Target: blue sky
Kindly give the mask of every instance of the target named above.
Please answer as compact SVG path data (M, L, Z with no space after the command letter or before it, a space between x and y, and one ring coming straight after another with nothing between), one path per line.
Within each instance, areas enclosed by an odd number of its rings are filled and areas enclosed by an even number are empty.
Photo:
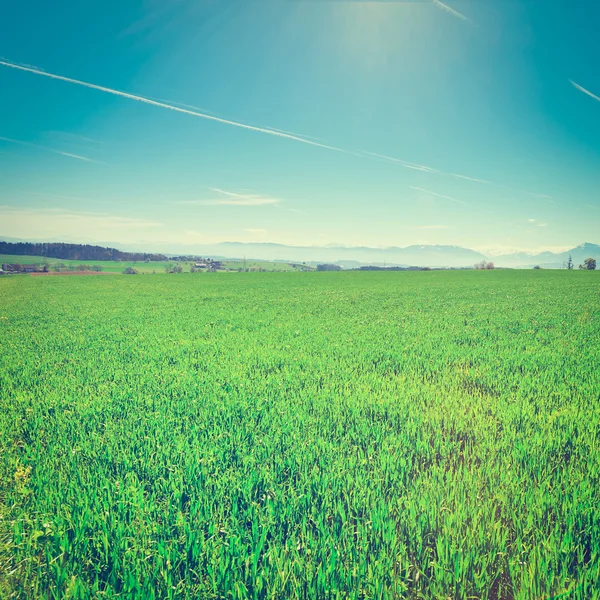
M454 244L489 251L558 249L600 240L600 47L597 37L600 7L595 1L507 0L424 2L157 0L101 3L66 0L59 5L36 1L6 5L0 24L0 60L29 70L0 65L0 235L21 238L147 244L163 250L170 244L198 245L222 241L266 241L303 245L367 245ZM138 98L118 96L113 89ZM83 82L69 82L43 73Z

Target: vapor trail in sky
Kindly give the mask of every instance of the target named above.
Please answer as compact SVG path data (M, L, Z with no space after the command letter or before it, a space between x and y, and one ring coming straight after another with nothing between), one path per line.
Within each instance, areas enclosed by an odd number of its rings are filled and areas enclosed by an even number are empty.
M276 130L265 128L257 127L199 112L178 107L167 103L161 102L144 97L128 93L86 82L50 73L31 67L27 67L4 61L0 61L0 65L11 68L78 85L151 105L228 125L237 127L295 141L314 146L347 154L357 154L343 149L309 140Z

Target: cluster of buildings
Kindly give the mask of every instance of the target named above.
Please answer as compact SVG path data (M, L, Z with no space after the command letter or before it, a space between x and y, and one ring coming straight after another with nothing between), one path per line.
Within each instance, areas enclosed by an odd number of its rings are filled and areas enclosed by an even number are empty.
M203 271L215 272L223 268L223 264L219 261L213 260L209 258L206 259L198 258L194 264L191 269L192 272Z
M3 263L0 269L0 274L21 273L26 273L47 272L48 268L47 265L26 264L12 263Z

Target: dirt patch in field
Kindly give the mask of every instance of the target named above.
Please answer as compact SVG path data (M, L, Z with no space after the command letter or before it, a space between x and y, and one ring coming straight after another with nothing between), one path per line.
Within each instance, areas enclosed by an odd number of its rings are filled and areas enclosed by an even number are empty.
M66 272L40 272L30 273L31 276L65 276L88 275L110 275L115 273L106 272L86 271L70 271Z

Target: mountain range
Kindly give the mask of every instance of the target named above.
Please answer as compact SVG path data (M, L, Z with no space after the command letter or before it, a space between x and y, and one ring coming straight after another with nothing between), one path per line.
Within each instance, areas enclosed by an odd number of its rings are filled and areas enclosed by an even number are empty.
M591 243L584 243L562 253L555 253L547 251L535 254L522 252L497 256L492 259L499 266L509 267L530 268L537 265L547 268L564 268L570 255L576 269L586 258L594 258L600 262L600 245Z
M250 258L270 260L280 260L302 262L331 262L349 268L362 264L410 266L440 266L455 267L471 265L486 258L476 251L455 246L418 246L379 248L365 247L290 246L271 243L250 243L224 242L203 248L203 254L213 254L234 258Z
M520 252L495 256L487 256L474 250L452 245L415 245L404 247L373 248L364 246L350 247L304 246L293 246L271 243L256 243L224 242L216 244L194 248L194 252L209 256L229 258L240 258L305 262L331 262L349 268L367 264L376 265L402 266L457 267L470 267L481 261L493 261L497 267L530 268L538 265L544 268L563 268L570 254L576 269L589 256L600 261L600 245L589 243L582 244L562 253L545 252L537 253ZM169 252L163 248L164 254Z
M260 259L273 261L324 262L338 264L345 268L352 268L362 265L452 267L470 267L481 261L493 261L497 267L528 268L538 265L544 268L559 268L564 267L570 254L576 267L589 257L595 258L600 262L600 244L585 243L561 253L546 252L536 253L519 252L495 256L487 256L475 250L453 245L413 245L405 247L394 246L385 248L376 248L364 246L349 247L335 246L295 246L273 243L223 242L211 245L175 248L168 244L153 250L172 255L178 250L185 254L195 254L220 258L237 258Z

